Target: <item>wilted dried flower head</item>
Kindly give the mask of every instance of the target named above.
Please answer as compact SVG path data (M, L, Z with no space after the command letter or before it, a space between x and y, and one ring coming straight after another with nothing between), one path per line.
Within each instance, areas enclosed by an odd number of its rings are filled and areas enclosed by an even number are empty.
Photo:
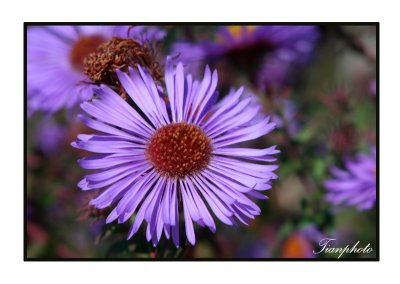
M139 65L149 70L153 78L159 81L162 77L158 62L156 61L154 52L150 47L148 43L141 43L132 39L128 38L113 37L112 39L103 43L92 53L85 58L83 71L95 84L105 84L111 87L126 99L127 95L119 82L116 72L117 69L127 72L128 70L128 66L134 66Z

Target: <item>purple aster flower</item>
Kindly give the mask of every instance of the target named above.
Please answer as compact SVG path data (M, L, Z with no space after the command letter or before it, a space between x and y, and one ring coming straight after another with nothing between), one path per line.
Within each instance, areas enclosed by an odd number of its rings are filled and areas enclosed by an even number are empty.
M346 170L343 170L336 167L332 167L331 171L333 178L325 182L325 188L327 189L326 200L334 205L354 206L359 210L365 210L370 209L375 205L376 199L376 149L374 148L367 154L360 154L353 160L346 159L345 163Z
M228 57L237 63L242 58L241 62L248 65L250 61L248 57L257 63L264 60L261 68L261 72L257 72L258 76L257 80L260 87L264 88L272 84L281 84L290 82L295 69L303 65L308 62L311 56L316 42L319 36L318 28L314 26L223 26L217 32L216 41L205 41L198 43L190 43L184 42L175 44L173 50L180 55L179 59L185 62L198 62L202 60L213 60L222 57Z
M83 82L87 77L83 72L84 60L86 56L95 51L103 43L109 40L114 36L125 37L130 37L140 42L152 39L160 39L165 33L154 27L149 27L146 29L140 26L135 27L121 26L39 26L37 27L28 27L27 52L28 111L30 116L37 111L43 111L47 113L53 113L62 108L70 109L79 103L90 98L94 85Z
M180 213L183 213L186 235L191 245L196 244L193 222L216 232L215 217L225 224L236 225L238 220L246 225L249 220L260 214L260 209L251 198L267 199L261 192L270 189L272 180L278 178L273 172L278 166L265 164L276 160L272 155L279 152L275 146L264 149L254 149L231 146L266 135L276 127L272 122L259 112L261 106L253 96L242 96L243 88L233 91L217 104L216 88L218 79L216 71L212 72L207 67L202 81L193 80L191 75L185 76L182 62L175 69L169 56L165 68L165 88L167 95L160 93L150 74L139 66L129 69L129 74L117 70L118 78L129 96L142 111L142 116L111 89L104 85L95 90L95 99L82 103L81 108L88 114L79 116L86 125L103 133L91 135L78 135L79 140L71 144L76 148L98 153L82 159L78 163L84 168L98 171L86 176L78 185L83 190L101 189L100 194L89 203L100 209L116 204L106 221L123 223L135 217L128 234L128 240L136 233L144 220L147 224L146 237L156 245L164 232L167 239L171 237L175 245L179 247L179 229Z

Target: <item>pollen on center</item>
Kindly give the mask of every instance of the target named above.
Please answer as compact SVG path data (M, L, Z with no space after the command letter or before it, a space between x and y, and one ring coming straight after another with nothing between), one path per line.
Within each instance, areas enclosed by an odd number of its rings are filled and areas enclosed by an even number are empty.
M182 178L202 170L207 166L210 160L212 150L211 139L207 137L205 133L196 125L185 123L174 123L165 126L158 129L152 137L148 145L146 153L148 158L153 165L160 173L171 177Z

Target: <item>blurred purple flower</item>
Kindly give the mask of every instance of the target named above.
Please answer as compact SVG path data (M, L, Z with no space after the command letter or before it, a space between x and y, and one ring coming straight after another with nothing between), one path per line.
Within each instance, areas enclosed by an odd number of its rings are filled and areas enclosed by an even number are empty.
M315 224L308 224L300 229L299 232L302 235L309 240L313 242L318 244L322 239L326 238L326 235L325 235L319 230Z
M28 114L31 115L38 111L42 111L46 113L53 113L62 108L70 109L81 102L90 98L92 94L93 84L82 82L88 77L83 72L83 62L85 57L96 50L99 45L111 39L112 36L129 37L139 41L155 39L160 39L165 34L160 29L153 27L146 28L139 26L134 27L124 26L34 26L28 28L27 39L27 75L28 97Z
M215 232L216 228L210 209L221 222L230 225L236 225L238 220L245 224L255 216L260 214L260 208L249 198L268 198L259 192L271 188L272 180L278 178L273 172L278 166L266 164L276 160L272 155L279 152L275 146L264 149L234 148L229 146L242 142L255 139L270 132L276 125L258 111L262 108L252 96L242 96L243 88L231 92L220 102L215 104L218 95L216 88L218 80L216 70L212 73L207 66L203 81L193 80L190 74L185 76L181 62L174 68L171 60L168 56L165 69L165 80L168 103L165 96L159 92L151 76L138 65L138 70L129 68L129 75L118 70L119 79L129 96L143 112L143 117L116 93L104 85L95 90L96 96L92 101L82 103L81 107L87 114L80 117L86 125L104 133L95 135L78 135L79 140L71 144L76 148L99 153L80 160L79 164L86 169L99 170L86 176L78 185L83 190L103 189L100 195L89 203L99 209L118 203L107 218L107 224L117 219L120 224L128 221L135 214L134 220L128 235L128 240L136 233L144 220L147 221L146 238L156 246L163 232L168 240L171 235L175 245L179 247L179 216L182 207L187 238L191 244L195 244L194 222Z
M317 26L223 26L217 32L216 41L205 41L197 43L193 43L183 42L174 44L173 51L180 55L179 59L185 62L198 62L204 60L212 60L224 56L230 56L236 58L247 52L260 57L255 59L259 60L264 60L257 79L258 84L262 89L274 84L281 84L290 82L294 71L309 61L313 51L316 42L319 37L319 32Z
M51 155L55 153L62 147L63 143L67 136L68 131L66 125L61 125L49 118L43 120L39 123L36 135L36 144L43 154L47 155Z
M241 258L269 258L271 257L271 253L269 249L268 244L263 240L252 240L245 244L245 246L240 250L239 251L238 256Z
M97 220L93 222L89 225L89 231L92 236L97 237L101 236L101 235L103 232L105 223L104 220Z
M258 85L260 89L265 89L272 86L280 86L292 83L295 75L299 72L301 68L309 62L311 58L317 41L319 37L319 32L317 27L309 26L289 26L285 27L280 27L280 30L275 32L279 33L279 39L274 49L269 52L265 57L258 75Z
M272 121L276 124L277 128L281 128L286 127L287 132L290 137L292 137L296 135L299 131L301 127L300 121L296 118L298 110L298 106L297 105L294 101L287 99L282 101L281 100L282 111L282 115L275 115L271 116Z
M370 209L375 205L376 199L376 149L374 148L367 154L360 154L353 160L346 159L345 163L346 171L332 166L331 171L333 178L325 182L325 188L327 189L326 200L334 205L355 206L359 211Z
M371 95L376 96L376 79L375 79L371 81L368 87L368 90Z

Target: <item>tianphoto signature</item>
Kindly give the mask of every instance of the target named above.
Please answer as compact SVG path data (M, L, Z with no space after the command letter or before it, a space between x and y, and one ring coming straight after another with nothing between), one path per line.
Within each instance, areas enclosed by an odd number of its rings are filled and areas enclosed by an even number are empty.
M340 259L345 253L348 254L368 254L372 252L373 248L370 247L370 243L363 247L359 246L360 242L361 241L357 241L351 248L349 244L344 247L334 247L330 245L337 239L333 238L324 238L319 242L320 250L318 251L313 250L313 253L316 254L324 253L331 254L335 254L339 253L338 257L336 258Z

